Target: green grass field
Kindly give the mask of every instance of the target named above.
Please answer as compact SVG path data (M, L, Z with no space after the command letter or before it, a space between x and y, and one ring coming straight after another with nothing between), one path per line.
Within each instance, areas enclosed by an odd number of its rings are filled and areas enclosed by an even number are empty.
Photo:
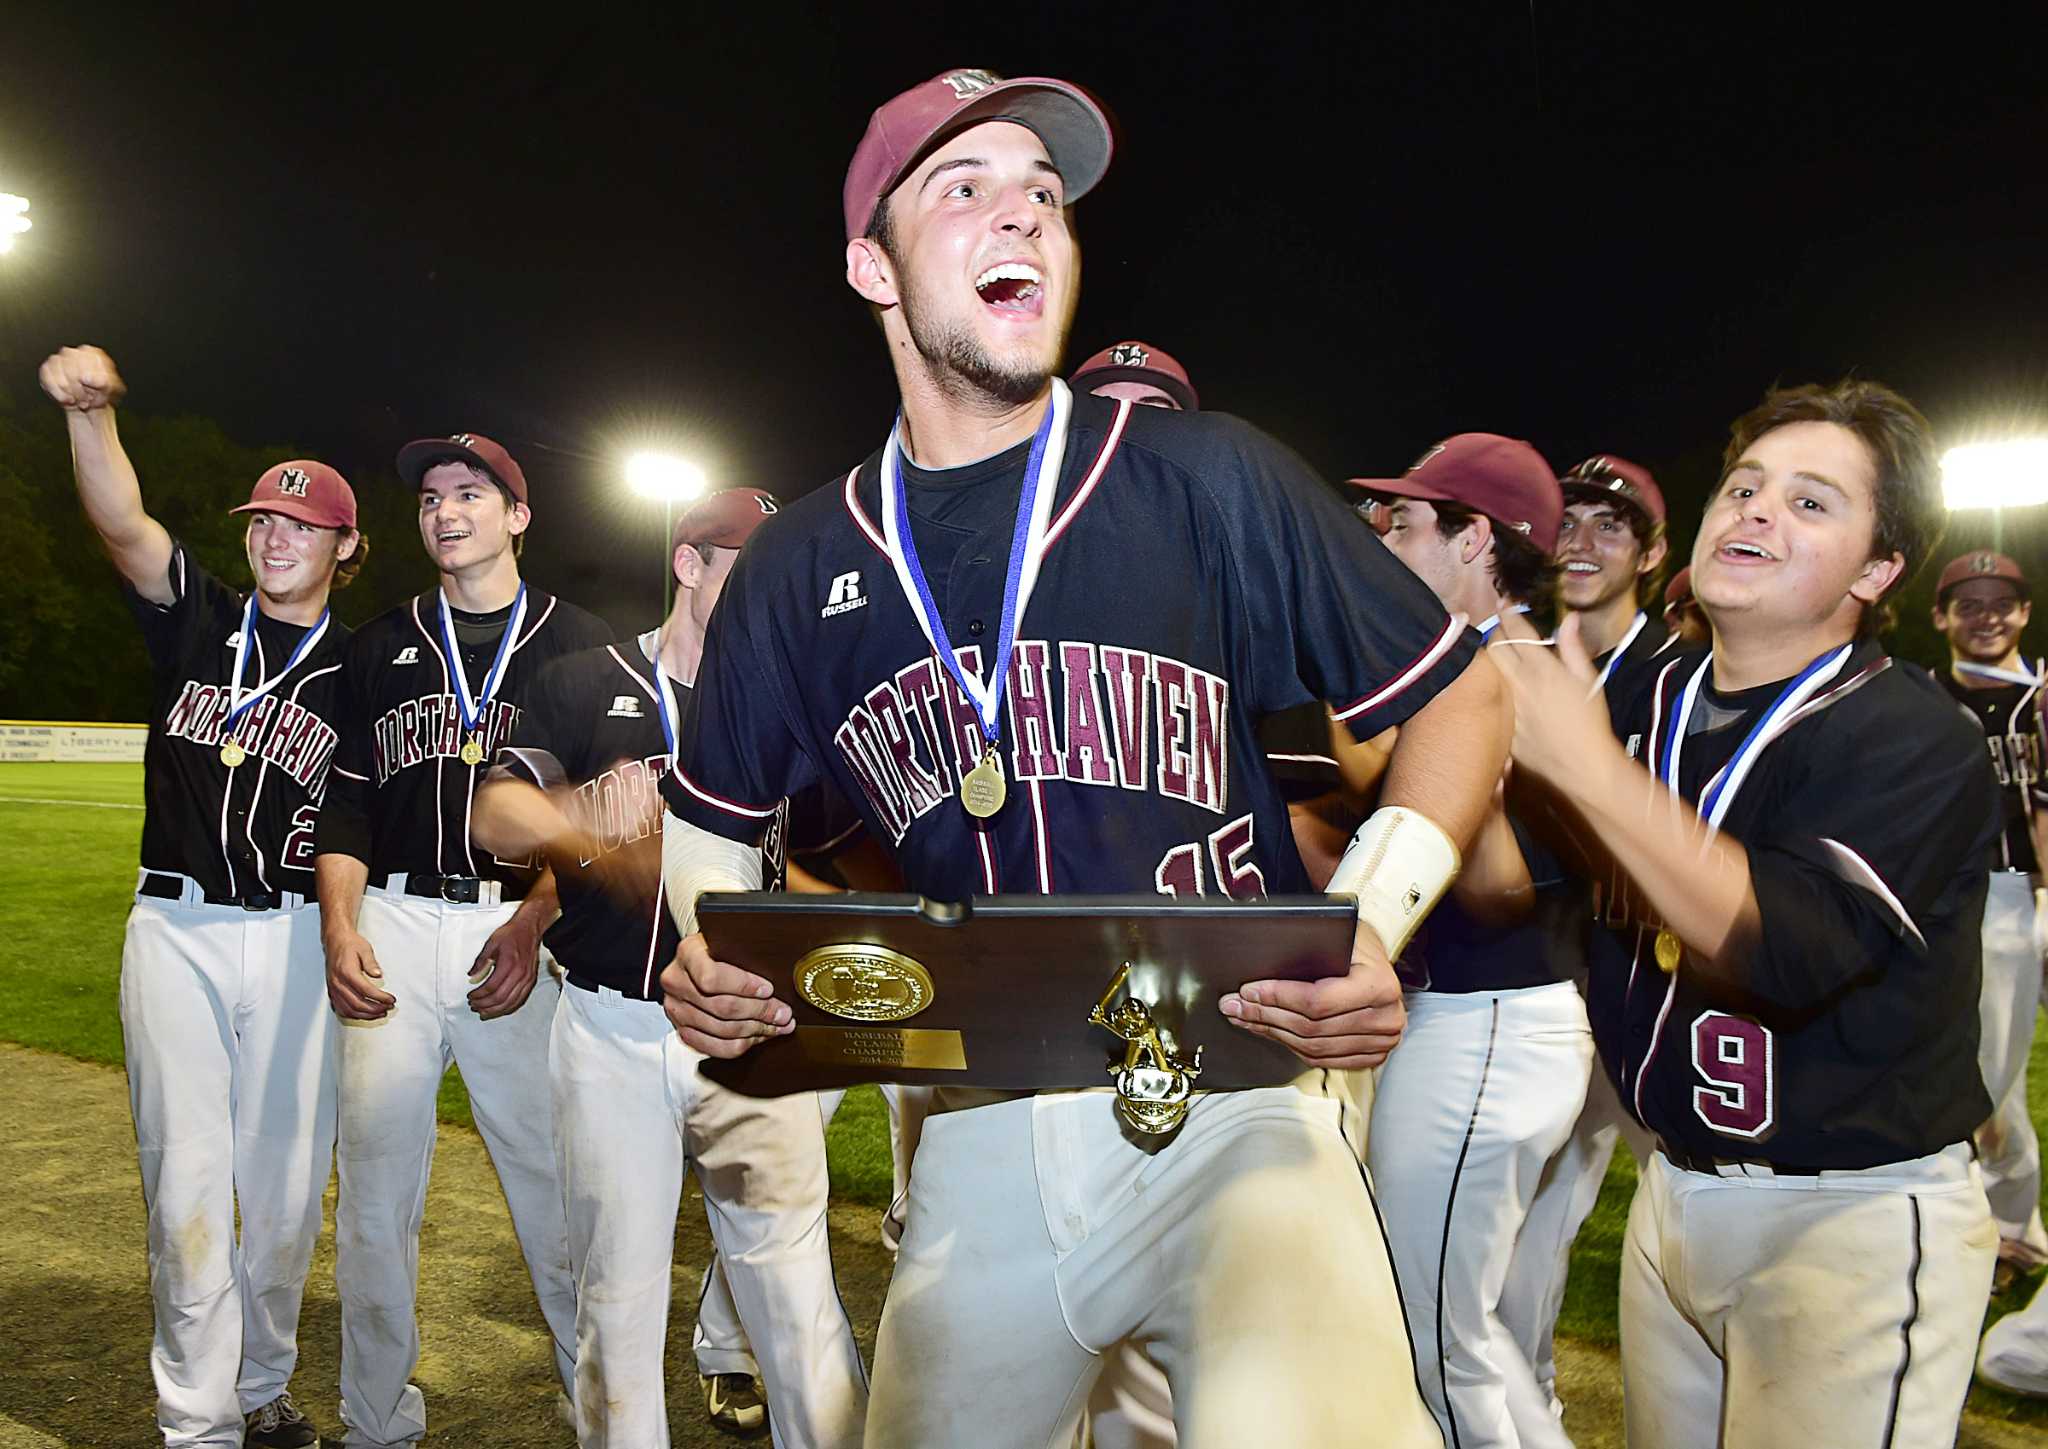
M139 766L0 763L0 877L12 885L0 906L0 964L8 989L0 1016L0 1038L93 1061L119 1065L122 1051L116 996L123 923L132 894L141 820ZM1619 1252L1635 1171L1626 1151L1617 1153L1598 1206L1577 1240L1560 1334L1604 1346L1615 1343ZM878 1206L886 1204L891 1184L887 1121L879 1093L868 1087L849 1094L828 1136L834 1196ZM2048 1409L1978 1388L1973 1405L2012 1419L2048 1424ZM2048 1032L2037 1034L2029 1083L2035 1119L2048 1122ZM440 1095L443 1120L469 1125L467 1101L452 1070ZM2026 1292L2020 1290L1993 1303L1994 1316L2022 1305Z

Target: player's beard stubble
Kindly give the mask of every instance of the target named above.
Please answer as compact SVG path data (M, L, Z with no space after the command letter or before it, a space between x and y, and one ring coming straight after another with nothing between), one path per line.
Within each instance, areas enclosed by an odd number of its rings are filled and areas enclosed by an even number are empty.
M1024 405L1040 395L1063 353L1068 319L1058 321L1056 342L1049 357L1002 359L994 355L963 319L940 320L937 307L927 307L917 288L908 285L901 290L900 303L906 328L928 376L940 390L964 402L989 401L1009 408Z

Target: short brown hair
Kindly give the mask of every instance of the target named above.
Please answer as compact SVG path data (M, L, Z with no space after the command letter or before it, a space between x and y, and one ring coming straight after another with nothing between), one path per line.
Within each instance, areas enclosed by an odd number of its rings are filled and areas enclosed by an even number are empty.
M336 589L346 588L355 580L365 563L369 552L370 542L368 534L356 529L356 547L347 558L337 558L331 586Z
M1559 568L1555 560L1544 554L1529 537L1491 517L1493 550L1489 562L1489 575L1497 592L1512 600L1540 610L1549 609ZM1480 511L1451 501L1431 501L1440 538L1452 539L1478 516Z
M1852 432L1867 448L1876 469L1876 517L1870 557L1877 560L1900 554L1905 565L1877 606L1865 609L1858 635L1874 635L1892 621L1891 595L1907 583L1939 543L1947 524L1938 456L1929 423L1912 403L1890 388L1873 381L1845 379L1829 387L1816 384L1771 390L1757 407L1735 420L1723 460L1723 480L1758 439L1778 428L1800 422L1829 422Z

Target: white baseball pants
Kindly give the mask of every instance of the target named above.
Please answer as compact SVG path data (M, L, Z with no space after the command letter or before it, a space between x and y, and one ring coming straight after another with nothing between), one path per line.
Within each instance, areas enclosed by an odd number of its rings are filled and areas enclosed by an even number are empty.
M2048 1398L2048 1283L2043 1283L2023 1310L2004 1316L1985 1333L1978 1359L1979 1373L1989 1381L2012 1392Z
M908 1221L880 1327L866 1443L876 1449L1043 1449L1070 1444L1104 1351L1135 1338L1168 1373L1181 1443L1191 1449L1282 1443L1403 1449L1442 1442L1417 1392L1398 1294L1361 1161L1360 1121L1348 1074L1314 1071L1288 1087L1201 1095L1180 1131L1166 1140L1138 1138L1119 1123L1110 1091L1048 1093L951 1110L943 1089L926 1124L910 1183Z
M1986 1194L2000 1231L2002 1255L2030 1267L2048 1262L2048 1236L2040 1213L2041 1165L2038 1137L2028 1106L2026 1075L2042 985L2042 959L2034 938L2036 905L2031 876L2001 870L1990 875L1983 921L1980 1066L1995 1113L1975 1134Z
M303 905L262 913L205 904L196 888L187 891L191 904L138 896L129 918L122 956L120 1008L127 1073L147 1215L147 1252L155 1325L150 1361L158 1396L158 1423L167 1446L241 1445L245 1416L286 1389L296 1364L298 1322L306 1277L319 1230L335 1135L335 1019L327 1006L317 907Z
M1833 1445L1937 1446L1955 1442L1997 1252L1997 1235L1967 1143L1925 1157L1861 1171L1778 1177L1732 1167L1715 1176L1676 1168L1658 1151L1645 1168L1631 1208L1621 1272L1621 1340L1627 1439L1632 1445L1788 1449Z
M558 1148L577 1289L578 1438L582 1449L666 1449L669 1439L663 1368L676 1219L686 1165L695 1164L721 1263L759 1356L774 1443L782 1449L850 1449L860 1443L868 1390L859 1352L834 1282L827 1233L828 1184L823 1121L815 1094L756 1100L721 1088L696 1073L701 1057L681 1043L659 1004L568 985L554 1024L551 1063Z
M1542 1172L1513 1251L1498 1304L1498 1316L1517 1343L1528 1345L1540 1403L1523 1403L1521 1380L1511 1381L1512 1414L1517 1425L1534 1425L1539 1407L1557 1421L1563 1412L1555 1391L1554 1329L1565 1295L1572 1249L1580 1228L1596 1206L1616 1145L1624 1142L1640 1167L1654 1148L1654 1137L1624 1109L1604 1067L1596 1059L1587 1083L1584 1104L1569 1137Z
M1536 1337L1518 1337L1499 1312L1509 1267L1545 1165L1565 1144L1580 1114L1595 1053L1583 1001L1570 981L1493 993L1408 993L1406 1034L1379 1072L1367 1154L1408 1315L1421 1391L1449 1443L1472 1449L1570 1445L1535 1377Z
M383 970L382 986L398 1001L378 1022L341 1022L336 1279L342 1309L341 1412L350 1446L416 1442L427 1429L423 1395L409 1380L419 1359L416 1307L419 1235L436 1136L436 1092L451 1060L459 1067L474 1116L507 1199L515 1231L547 1323L562 1384L573 1395L575 1378L575 1306L562 1195L554 1161L547 1039L561 989L544 952L533 993L518 1011L486 1022L467 1001L470 969L492 931L509 920L517 906L454 904L372 890L363 901L358 924Z

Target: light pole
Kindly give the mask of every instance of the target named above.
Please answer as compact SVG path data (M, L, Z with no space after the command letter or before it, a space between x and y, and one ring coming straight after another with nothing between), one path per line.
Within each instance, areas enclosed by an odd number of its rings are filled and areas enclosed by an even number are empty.
M32 228L32 222L26 214L31 204L27 198L9 193L0 193L0 254L12 251L19 236Z
M629 489L642 498L659 499L663 505L661 619L667 618L673 584L673 552L669 546L674 506L701 496L707 487L706 475L700 466L674 455L651 450L631 454L626 463L625 474Z
M2002 551L2002 514L2005 509L2048 503L2048 437L2028 437L1959 445L1946 451L1942 460L1944 500L1949 511L1989 509L1993 512L1994 548Z

